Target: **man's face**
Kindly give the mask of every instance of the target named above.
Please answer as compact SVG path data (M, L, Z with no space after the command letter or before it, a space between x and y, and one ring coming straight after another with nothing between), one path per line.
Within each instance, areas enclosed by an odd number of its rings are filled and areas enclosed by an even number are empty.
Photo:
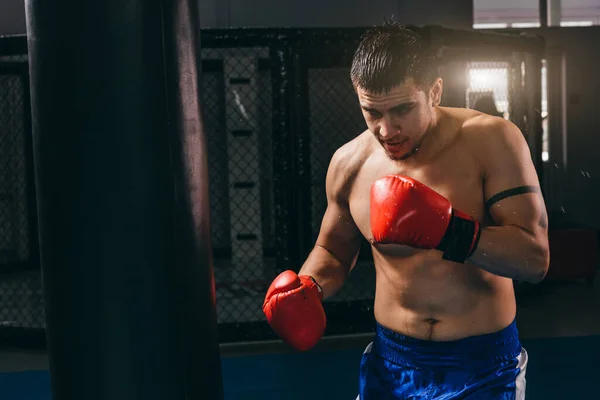
M431 124L433 116L433 108L439 101L438 91L441 91L441 81L437 82L429 92L425 92L409 79L404 83L395 87L387 93L375 94L370 93L360 88L356 89L363 114L368 127L381 144L390 158L394 160L406 160L418 150L421 141Z

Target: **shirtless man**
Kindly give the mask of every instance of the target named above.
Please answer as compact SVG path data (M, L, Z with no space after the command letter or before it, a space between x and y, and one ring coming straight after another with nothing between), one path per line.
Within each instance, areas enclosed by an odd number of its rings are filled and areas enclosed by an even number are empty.
M377 322L374 341L365 350L360 364L359 399L523 399L527 356L518 339L513 279L535 283L542 281L548 269L547 215L529 149L519 129L508 121L472 110L440 107L443 86L424 40L416 32L392 23L371 30L365 35L354 56L351 75L368 130L335 151L326 176L327 207L316 244L298 274L286 270L275 279L268 291L262 308L275 332L298 350L308 350L322 338L326 320L321 301L339 291L357 259L362 236L371 242L376 274L374 314Z

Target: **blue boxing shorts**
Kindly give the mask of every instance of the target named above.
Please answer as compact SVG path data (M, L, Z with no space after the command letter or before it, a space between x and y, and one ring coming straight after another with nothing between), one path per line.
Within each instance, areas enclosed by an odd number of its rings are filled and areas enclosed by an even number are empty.
M431 341L416 339L399 334L377 324L375 339L367 347L361 359L358 400L410 399L415 400L453 400L457 399L482 400L525 400L525 375L528 358L525 349L521 346L515 320L509 326L497 332L451 341Z

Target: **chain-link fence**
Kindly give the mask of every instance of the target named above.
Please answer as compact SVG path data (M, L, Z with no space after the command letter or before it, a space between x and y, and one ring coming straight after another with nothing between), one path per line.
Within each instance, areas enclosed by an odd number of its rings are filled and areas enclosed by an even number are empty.
M202 101L208 152L212 239L217 296L217 312L221 342L260 340L275 337L262 315L262 304L267 287L281 270L300 268L315 242L326 206L325 175L332 155L339 147L367 129L349 78L350 61L363 29L309 30L243 30L207 30L202 33ZM21 328L20 334L45 327L38 260L33 179L28 166L31 149L27 93L26 57L12 54L9 63L17 70L0 69L0 345L7 340L7 328ZM440 49L441 73L445 83L443 105L477 108L490 96L498 114L517 123L535 145L537 131L538 89L533 83L539 76L539 43L534 39L516 36L453 31L435 27L426 33ZM369 244L364 240L358 263L341 291L324 303L329 320L327 334L361 332L371 329L373 320L372 306L375 288L375 275ZM2 41L0 37L0 61L7 65L7 59L2 59Z
M25 151L25 131L24 120L25 116L24 93L27 88L19 64L12 64L4 63L0 68L4 72L0 77L0 144L0 206L0 264L9 264L27 260L29 253L29 246L26 184Z
M0 56L0 343L5 341L10 342L21 341L27 336L26 332L36 331L42 334L45 325L38 251L35 206L35 194L33 178L28 71L27 57L21 54Z
M273 241L274 235L273 210L272 101L270 68L268 60L268 49L263 48L213 49L208 48L202 52L203 74L203 104L208 143L211 209L211 218L215 276L217 289L217 314L219 324L236 324L262 320L262 301L268 280L274 274L274 260Z

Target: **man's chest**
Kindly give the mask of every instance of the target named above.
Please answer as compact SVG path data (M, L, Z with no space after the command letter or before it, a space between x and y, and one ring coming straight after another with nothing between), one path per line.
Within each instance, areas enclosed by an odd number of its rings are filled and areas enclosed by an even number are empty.
M463 154L455 157L443 157L431 163L417 167L404 167L390 160L376 160L367 162L361 170L350 193L349 204L351 213L356 224L366 238L371 240L370 215L370 197L371 187L375 181L387 175L403 175L416 180L429 187L449 200L453 206L479 220L483 221L485 216L482 171L475 159Z

